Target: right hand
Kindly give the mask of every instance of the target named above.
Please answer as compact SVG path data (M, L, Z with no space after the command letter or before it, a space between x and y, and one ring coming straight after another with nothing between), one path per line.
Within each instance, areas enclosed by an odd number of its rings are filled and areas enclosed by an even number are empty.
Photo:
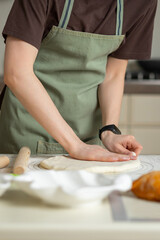
M96 161L109 162L126 161L131 160L131 157L128 155L124 155L110 152L102 147L98 145L90 145L83 142L81 142L76 148L71 150L69 153L69 155L73 158L81 160Z

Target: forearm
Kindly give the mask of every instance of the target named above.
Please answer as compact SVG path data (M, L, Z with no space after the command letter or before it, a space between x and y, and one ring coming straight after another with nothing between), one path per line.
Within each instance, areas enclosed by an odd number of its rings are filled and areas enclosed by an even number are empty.
M122 98L123 94L124 86L124 79L121 77L120 79L118 75L113 79L108 80L105 80L99 87L98 93L100 106L102 114L102 126L112 124L114 124L118 126L120 114Z
M5 76L6 83L11 90L17 98L22 104L25 108L45 130L65 148L67 152L70 152L72 147L80 140L76 135L72 129L66 122L62 117L45 89L33 72L27 72L20 76Z
M126 68L127 68L128 60L116 59L117 58L108 57L108 59L106 67L106 75L104 80L100 86L99 85L98 93L99 101L102 114L102 126L112 124L118 125L119 121L121 106L122 99L124 87L124 83Z

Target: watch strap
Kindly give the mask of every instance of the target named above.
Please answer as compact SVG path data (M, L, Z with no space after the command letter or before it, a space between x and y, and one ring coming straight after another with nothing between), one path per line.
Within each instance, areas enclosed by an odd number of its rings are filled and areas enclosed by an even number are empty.
M101 136L102 132L107 131L111 131L115 134L119 134L120 136L121 132L116 125L112 124L111 125L107 125L103 127L100 129L99 130L99 137L101 141Z

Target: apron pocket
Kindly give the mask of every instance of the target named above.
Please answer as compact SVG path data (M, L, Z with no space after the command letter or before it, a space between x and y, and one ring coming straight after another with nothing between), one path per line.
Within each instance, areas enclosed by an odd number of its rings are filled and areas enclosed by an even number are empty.
M59 143L55 142L48 142L40 140L37 143L37 154L61 154L66 153L64 154L68 153L66 151Z
M40 140L37 143L37 154L68 154L67 152L59 143L55 142L48 142ZM95 145L99 145L103 147L104 149L104 145L103 144L98 137L91 137L93 138L88 138L90 139L83 140L86 144Z

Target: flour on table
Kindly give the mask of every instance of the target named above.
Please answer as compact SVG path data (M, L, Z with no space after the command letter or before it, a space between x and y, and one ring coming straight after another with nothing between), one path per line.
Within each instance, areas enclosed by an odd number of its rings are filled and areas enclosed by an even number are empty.
M89 161L73 159L73 158L61 155L59 156L52 157L44 160L40 163L40 166L46 169L61 170L86 170L91 172L100 173L118 173L140 168L140 166L141 164L139 159L135 160L126 161L120 162L105 162L93 161Z

